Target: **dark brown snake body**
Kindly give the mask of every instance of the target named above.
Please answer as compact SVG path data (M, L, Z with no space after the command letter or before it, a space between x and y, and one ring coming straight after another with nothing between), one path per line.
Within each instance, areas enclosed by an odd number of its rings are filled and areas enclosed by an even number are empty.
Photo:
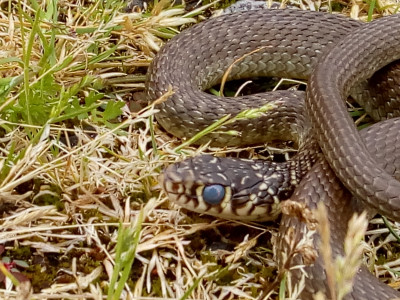
M348 222L355 212L360 213L365 207L359 203L342 184L336 176L325 159L321 157L305 176L291 198L308 205L309 209L315 209L318 203L322 201L328 210L331 230L331 242L334 258L338 255L343 255L343 243L347 229ZM391 175L400 180L400 118L396 118L377 123L361 131L361 135L366 146L379 164ZM356 275L352 292L344 299L362 300L385 299L400 299L400 293L381 282L363 266ZM320 256L314 265L305 269L308 275L306 279L306 287L301 295L301 299L312 299L316 292L321 291L329 296L324 264ZM306 225L295 218L283 215L280 226L280 237L284 236L287 228L295 228L297 233L293 234L300 239L307 230ZM278 249L285 251L288 245L284 241L284 239L280 239ZM300 265L304 263L300 257L293 265ZM318 247L318 238L314 240L314 245ZM300 272L295 275L300 278ZM279 261L280 265L285 262Z
M275 207L283 199L303 201L313 208L318 201L323 201L328 209L332 228L332 245L335 255L340 254L348 219L355 209L372 208L396 220L400 220L400 183L392 175L398 175L400 167L398 131L400 127L398 120L376 126L362 140L347 112L344 101L350 93L366 104L366 109L376 120L399 116L398 87L400 72L396 65L389 66L380 74L373 75L376 71L400 58L400 16L390 16L365 25L339 16L313 12L295 11L259 11L228 15L207 21L182 32L162 49L150 68L146 87L149 100L155 100L171 89L174 93L167 101L157 106L160 110L156 117L160 124L169 132L179 137L190 137L226 114L235 115L248 108L260 107L268 103L272 106L258 118L239 120L197 141L201 143L211 140L214 144L223 146L261 143L277 139L293 141L300 149L294 163L280 165L257 161L253 162L230 159L214 159L204 156L170 166L163 174L163 186L171 199L191 210L229 217L244 218L253 214L261 207L276 214ZM249 78L256 76L273 76L308 80L305 107L303 92L280 91L273 93L222 99L202 92L221 81L223 73L235 61L227 79ZM400 296L396 291L380 283L361 268L349 299L388 299ZM310 279L301 298L308 299L315 291L327 289L322 265L319 260L309 269ZM214 206L204 202L207 187L214 188L211 199L222 192L222 202ZM281 227L282 231L295 223L296 228L301 228L297 219L284 216ZM240 136L224 135L223 130L234 130L242 132ZM264 170L265 165L278 172L273 174ZM284 185L282 189L274 185L275 180ZM295 193L287 187L291 184L297 187ZM384 93L378 88L389 87ZM351 194L357 197L358 201L352 200ZM305 176L300 182L296 176ZM282 172L286 167L289 175ZM319 154L320 146L324 155Z

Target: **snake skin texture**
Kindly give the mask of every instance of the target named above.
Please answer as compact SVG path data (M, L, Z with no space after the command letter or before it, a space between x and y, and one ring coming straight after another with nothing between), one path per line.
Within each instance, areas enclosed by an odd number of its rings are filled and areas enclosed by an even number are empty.
M306 204L309 209L315 209L319 202L323 202L327 208L331 234L331 244L334 258L343 254L343 243L347 229L347 225L354 212L361 212L366 207L352 196L336 176L325 159L321 157L303 179L291 199ZM378 123L361 131L361 137L365 145L378 163L384 170L400 180L400 118L395 118ZM346 300L400 299L400 293L387 285L381 282L369 272L365 267L361 267L355 278L352 292L345 297ZM322 291L325 295L329 295L323 260L319 257L312 266L304 268L308 275L305 283L306 287L301 295L301 299L311 299L316 292ZM283 215L280 226L280 237L277 248L281 252L288 252L290 246L286 244L284 237L288 228L296 229L292 234L300 240L307 230L306 224L301 222L298 218ZM305 264L301 256L292 261L293 266ZM318 250L319 237L316 233L313 241L315 246ZM300 271L294 271L295 279L300 279L301 275ZM278 255L279 264L283 265L282 257Z
M311 155L317 162L314 167L308 166L307 173L291 197L312 207L319 201L323 201L328 208L332 229L332 245L335 255L342 253L343 237L352 212L370 208L400 221L400 183L392 176L400 167L399 160L393 152L397 152L396 139L382 131L383 141L375 134L366 134L364 142L348 114L344 102L349 94L365 105L365 109L377 120L399 116L399 68L394 61L400 58L400 16L396 15L365 24L336 15L313 12L284 10L278 11L259 10L223 16L202 23L184 31L169 42L155 58L148 72L146 91L149 100L154 101L171 89L175 93L158 106L157 120L165 130L180 138L190 138L226 114L235 115L247 109L271 105L272 109L262 113L258 118L243 119L223 127L199 140L199 144L207 142L220 146L251 145L277 140L293 142L299 149L298 156L302 158L303 149L322 149L323 155ZM203 91L221 82L222 75L231 66L228 80L265 76L304 79L309 80L306 95L300 91L281 91L238 97L218 98ZM186 183L170 182L180 178L179 167L170 167L163 173L164 188L171 199L187 208L195 210L188 200L193 195L199 195L196 185L209 185L213 183L211 174L208 183L198 179L198 170L202 168L201 164L189 171ZM400 297L396 291L381 283L361 267L349 299L388 299ZM318 290L327 291L323 264L318 260L313 267L308 268L309 278L301 299L309 299ZM301 230L298 220L284 216L281 225L282 231L293 226ZM378 151L370 150L369 139L374 143L376 150L383 142L388 159L382 160L376 156ZM218 168L223 169L218 159L208 161L201 159L217 173ZM223 131L240 131L242 135L228 135ZM208 207L203 205L196 211L207 212ZM252 201L256 205L263 205L262 201ZM244 211L249 215L253 212L252 208ZM383 71L374 72L389 64ZM387 123L396 128L397 123ZM281 239L281 250L285 246ZM193 164L193 159L185 165ZM225 200L224 206L230 206ZM360 200L353 200L352 195ZM260 184L265 191L265 185Z
M300 92L281 91L265 94L259 94L243 97L224 97L223 101L218 101L218 97L202 92L220 82L227 68L235 61L246 55L239 63L235 64L229 74L228 80L264 76L308 79L315 64L323 49L332 45L359 26L359 22L342 17L319 13L305 14L301 11L268 11L261 10L228 15L209 20L182 32L165 45L153 61L148 72L146 87L148 100L156 100L172 88L174 94L165 102L156 107L161 110L156 116L157 120L167 131L180 138L191 137L226 114L235 115L246 109L260 107L269 103L276 104L276 109L256 119L240 120L228 126L220 128L217 132L233 130L243 133L239 136L217 133L211 134L197 143L201 144L209 141L218 146L259 144L276 139L294 141L297 145L307 135L304 127L307 122L296 106L292 108L290 99L294 97L304 98L304 93ZM291 122L293 129L278 123ZM250 51L257 51L250 56Z
M378 166L375 160L363 143L352 120L347 112L344 101L352 86L372 76L374 72L400 58L400 15L394 15L363 26L342 40L323 57L309 79L306 101L307 112L311 119L313 126L313 131L324 154L330 165L346 187L357 197L384 214L398 220L400 219L400 182Z

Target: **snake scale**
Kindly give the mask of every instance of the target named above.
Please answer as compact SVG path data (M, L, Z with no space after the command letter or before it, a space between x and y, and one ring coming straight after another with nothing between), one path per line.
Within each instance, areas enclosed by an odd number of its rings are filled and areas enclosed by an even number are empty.
M318 201L323 201L327 207L332 228L332 245L335 255L340 254L347 222L354 210L373 209L396 220L400 220L400 183L392 175L398 176L400 168L398 134L400 121L396 119L376 124L361 137L348 114L344 102L349 94L363 104L372 117L378 120L399 116L399 67L393 62L400 58L400 15L395 15L365 24L336 15L294 10L259 10L228 15L208 20L183 31L163 47L149 68L146 89L148 99L153 102L171 89L175 93L158 106L157 121L169 132L180 138L191 137L223 116L229 114L233 116L249 108L265 108L254 118L240 119L200 139L198 143L209 142L217 146L250 145L278 140L291 142L300 149L292 160L281 163L200 156L169 166L162 175L163 186L170 199L191 210L236 219L271 219L278 215L280 201L290 198L304 202L313 209ZM295 91L280 91L237 97L218 98L203 91L219 83L224 73L230 66L228 80L265 76L304 79L308 80L307 92ZM400 297L399 293L380 282L361 267L348 299L388 299ZM318 260L308 270L309 276L302 298L308 300L315 291L327 289L322 261ZM303 224L295 218L284 216L281 222L281 232L292 226L301 232ZM281 238L279 245L282 250L285 246ZM226 134L234 131L242 134Z

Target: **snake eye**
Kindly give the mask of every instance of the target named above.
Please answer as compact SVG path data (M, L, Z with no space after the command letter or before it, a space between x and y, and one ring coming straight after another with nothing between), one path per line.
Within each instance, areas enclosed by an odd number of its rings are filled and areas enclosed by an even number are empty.
M203 191L203 198L205 202L211 205L216 205L221 203L225 196L225 188L221 185L216 184L214 185L210 185L205 187Z

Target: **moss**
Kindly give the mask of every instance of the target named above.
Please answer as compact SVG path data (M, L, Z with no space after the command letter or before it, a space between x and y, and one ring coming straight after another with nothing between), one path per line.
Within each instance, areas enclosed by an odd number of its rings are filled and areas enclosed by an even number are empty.
M34 292L40 292L42 289L50 287L51 285L54 281L56 277L58 270L58 268L49 266L45 268L44 268L40 265L31 265L26 271L22 272L22 273L30 279Z
M97 209L86 209L88 210L83 210L81 211L83 218L87 219L91 219L94 218L99 221L101 221L103 220L103 216L99 210Z
M9 256L12 260L16 260L17 259L26 261L31 258L32 253L31 252L31 248L27 246L20 246L22 247L13 248L6 251L6 255L4 256Z
M32 189L34 193L33 200L34 203L40 206L53 205L57 208L58 211L64 211L64 203L61 201L62 197L62 191L60 186L53 184L44 184L41 180L35 179L33 183Z
M215 5L215 9L222 9L226 8L230 6L236 2L238 1L236 0L224 0L217 2ZM202 3L204 5L208 4L213 2L213 0L203 0Z
M32 255L32 249L29 247L14 248L16 249L7 250L6 255L10 257L13 260L23 260L30 266L24 270L19 270L31 281L34 292L40 292L42 289L50 287L53 283L65 283L69 280L67 274L60 273L60 270L71 270L73 258L78 259L77 272L85 274L89 274L96 268L101 265L105 255L91 256L84 250L78 247L72 250L65 255L50 253L45 256L37 255ZM98 280L107 280L105 273L103 278ZM69 281L74 282L75 280Z

